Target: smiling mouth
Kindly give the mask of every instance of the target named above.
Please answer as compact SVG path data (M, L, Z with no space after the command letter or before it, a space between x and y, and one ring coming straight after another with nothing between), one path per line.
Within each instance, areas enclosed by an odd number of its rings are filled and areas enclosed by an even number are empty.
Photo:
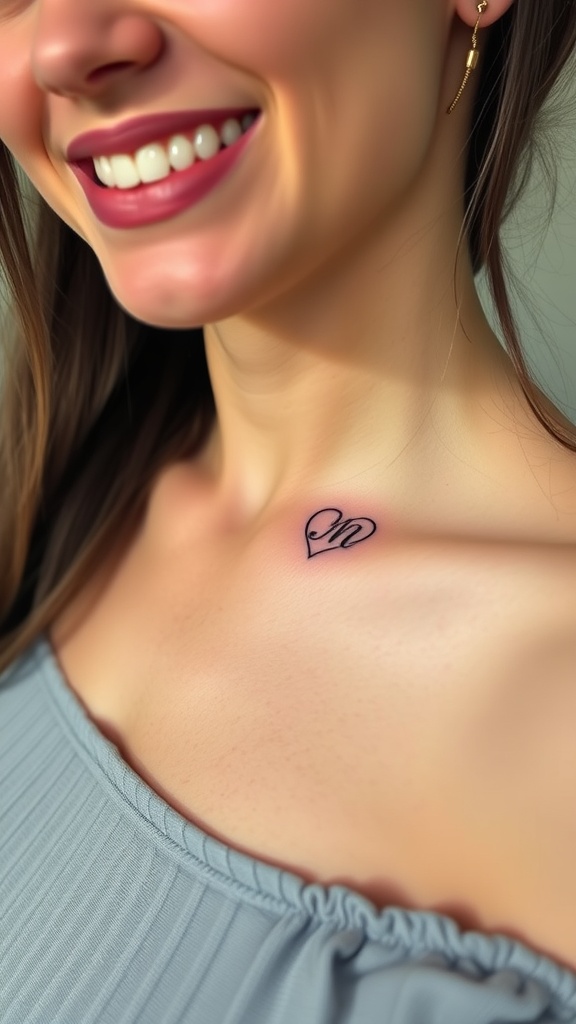
M255 110L246 113L241 119L229 118L223 123L204 124L188 132L181 132L143 146L134 153L120 153L115 156L96 156L76 161L76 165L100 189L107 190L114 189L135 191L147 185L163 181L182 171L187 170L198 162L208 163L225 149L229 148L239 141L259 118L261 111Z
M201 124L181 130L182 118L161 118L147 126L152 141L142 143L143 131L126 131L115 139L102 133L70 146L68 166L82 189L93 214L106 227L119 230L147 227L169 220L199 205L232 174L251 145L261 121L263 110L231 110L225 111L204 111ZM162 132L171 127L179 134L162 137ZM135 152L133 147L138 144L142 147ZM201 148L195 153L196 143Z

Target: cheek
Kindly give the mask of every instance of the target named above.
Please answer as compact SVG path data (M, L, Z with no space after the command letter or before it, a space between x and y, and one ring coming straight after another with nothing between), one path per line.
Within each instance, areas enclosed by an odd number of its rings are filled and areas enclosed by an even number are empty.
M32 144L33 138L33 125L38 130L35 107L38 101L34 97L34 91L29 74L29 61L27 57L29 46L23 36L22 31L18 32L12 28L7 28L0 23L0 95L3 99L0 103L0 137L19 160ZM9 97L10 101L6 103L4 97Z
M310 202L307 219L329 235L333 229L350 231L400 199L423 167L437 127L445 27L438 15L439 5L430 3L424 12L421 4L387 4L383 1L370 6L371 18L361 21L353 16L345 26L331 24L332 38L289 79L281 82L276 94L286 132L282 147L284 166L292 165L294 188Z
M0 102L0 138L8 148L28 178L51 206L62 216L67 205L63 194L59 199L57 181L42 139L47 133L44 126L46 103L30 74L30 29L23 23L7 27L0 22L0 97L10 96L10 103Z
M188 25L190 32L206 50L252 75L268 80L293 72L300 65L309 62L312 55L320 63L336 26L343 30L359 20L356 6L357 0L183 0L173 0L168 5L167 17ZM379 0L359 0L364 8L375 5Z
M370 176L369 162L375 174L394 166L395 158L417 159L419 149L426 146L435 114L445 32L445 3L435 0L260 0L171 0L168 16L187 24L188 31L206 51L246 73L248 88L261 85L269 95L276 143L282 155L284 175L297 189L301 173L311 185L315 173L326 175L326 157L330 165L330 179L322 181L321 197L338 191L348 178Z

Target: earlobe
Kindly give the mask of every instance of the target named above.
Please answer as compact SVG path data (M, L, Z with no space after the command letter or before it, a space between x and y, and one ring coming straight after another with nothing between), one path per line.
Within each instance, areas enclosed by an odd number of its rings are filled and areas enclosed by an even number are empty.
M501 18L508 10L514 4L515 0L488 0L487 6L482 13L480 25L480 29L489 27ZM456 0L454 7L455 14L467 25L473 29L477 21L478 15L479 0Z

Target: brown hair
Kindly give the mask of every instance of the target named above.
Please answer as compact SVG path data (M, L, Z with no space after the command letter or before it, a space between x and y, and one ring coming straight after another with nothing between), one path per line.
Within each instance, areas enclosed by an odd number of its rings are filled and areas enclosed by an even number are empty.
M143 511L150 483L163 464L198 452L216 415L201 330L169 331L142 325L121 309L111 293L94 253L20 177L8 149L0 142L0 263L10 295L8 330L4 329L0 429L0 670L7 666L60 612L89 577L119 534ZM562 445L576 452L576 434L549 416L540 402L517 335L507 288L505 259L499 236L501 224L528 177L537 116L576 46L576 4L569 0L517 0L505 16L488 33L474 114L466 183L466 230L475 271L485 265L507 347L523 390L537 418Z

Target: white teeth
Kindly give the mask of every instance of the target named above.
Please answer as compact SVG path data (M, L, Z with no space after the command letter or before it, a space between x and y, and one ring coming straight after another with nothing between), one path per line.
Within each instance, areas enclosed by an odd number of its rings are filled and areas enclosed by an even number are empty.
M108 157L103 156L95 159L95 168L99 180L109 187L113 187L115 183L114 173L110 161Z
M203 160L207 160L215 156L219 150L221 145L221 141L219 135L211 125L203 125L197 129L194 138L194 146L197 156Z
M136 168L142 183L148 183L160 180L166 177L170 171L170 164L166 153L166 149L161 145L156 143L143 147L136 152L135 159Z
M140 183L140 179L134 159L127 155L110 156L110 162L116 187L122 189L126 189L134 187Z
M220 137L224 146L229 146L235 143L242 134L242 129L240 123L235 119L228 119L223 125L220 132Z
M132 156L125 154L107 157L103 156L93 158L97 179L106 186L127 189L135 187L142 183L149 183L165 179L173 171L181 171L187 169L198 159L205 161L214 158L222 146L232 146L257 118L257 114L249 114L244 116L241 122L234 118L230 118L223 124L219 133L209 124L202 125L191 134L191 138L182 134L171 136L166 145L153 142L142 147Z
M169 162L171 167L176 171L184 170L195 162L196 154L194 146L190 140L183 135L175 135L169 139L168 148Z

